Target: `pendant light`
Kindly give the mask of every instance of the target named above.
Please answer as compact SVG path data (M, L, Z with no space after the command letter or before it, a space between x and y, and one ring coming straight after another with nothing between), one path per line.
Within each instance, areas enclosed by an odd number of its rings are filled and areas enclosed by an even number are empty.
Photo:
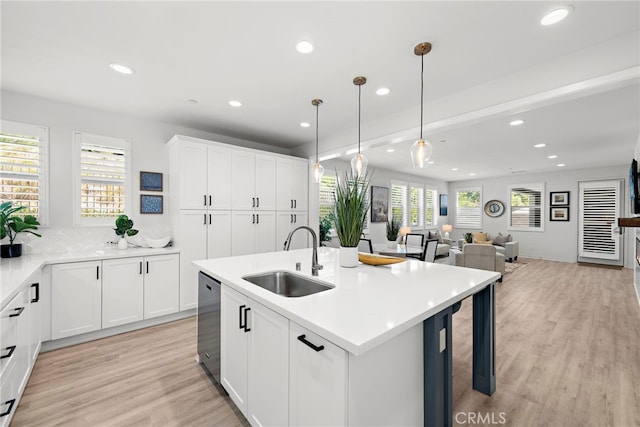
M322 179L324 172L324 167L319 163L318 150L318 134L319 122L318 118L319 114L319 106L324 102L320 99L314 99L310 102L316 107L316 156L315 163L313 169L313 175L315 183L320 183Z
M354 177L361 177L365 175L368 161L360 152L361 144L361 134L360 130L361 124L361 88L366 82L366 78L362 76L358 76L353 79L353 83L358 86L359 95L358 104L358 150L357 154L353 157L351 161L351 165L352 173Z
M421 79L420 116L420 139L415 142L411 147L411 153L412 163L414 168L423 168L430 158L432 153L433 146L423 138L423 117L424 103L423 99L424 91L424 56L431 51L432 45L428 42L423 42L415 46L414 51L415 55L420 55L422 64L421 69Z

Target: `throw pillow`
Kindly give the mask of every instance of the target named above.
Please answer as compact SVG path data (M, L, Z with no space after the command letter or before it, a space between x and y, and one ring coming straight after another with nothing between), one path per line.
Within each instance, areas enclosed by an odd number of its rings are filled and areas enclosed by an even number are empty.
M511 241L511 235L503 235L500 233L498 233L498 236L494 237L493 240L493 244L495 245L504 247L506 243Z
M429 239L438 239L438 243L443 243L443 239L441 235L439 230L436 230L432 231L430 229L428 236Z
M473 243L484 243L488 241L487 234L488 233L482 232L477 232L473 233Z

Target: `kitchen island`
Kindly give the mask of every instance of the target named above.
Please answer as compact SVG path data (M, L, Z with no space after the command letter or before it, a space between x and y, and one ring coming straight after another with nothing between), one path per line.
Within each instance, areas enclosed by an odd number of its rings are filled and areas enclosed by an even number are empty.
M452 421L451 382L451 319L454 304L469 296L474 295L474 388L490 395L495 390L494 317L493 283L500 277L498 273L409 260L403 263L376 267L361 264L355 268L341 268L338 264L338 249L319 248L318 259L323 268L316 279L331 285L332 289L302 297L290 298L275 294L243 279L246 275L278 270L295 271L296 262L301 264L300 274L311 277L311 249L196 261L196 266L204 273L220 281L222 286L221 344L222 385L252 424L406 425L450 425Z

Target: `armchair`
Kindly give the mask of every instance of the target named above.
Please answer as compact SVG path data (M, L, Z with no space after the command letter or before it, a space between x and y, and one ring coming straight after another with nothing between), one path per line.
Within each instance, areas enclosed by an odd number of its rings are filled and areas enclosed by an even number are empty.
M502 282L502 278L505 273L505 256L497 251L495 246L487 244L465 244L462 250L456 249L450 249L450 264L458 266L499 272L503 276L497 281Z
M472 243L477 244L483 244L492 245L496 248L497 252L503 254L507 262L517 261L519 253L519 242L513 240L511 234L503 235L499 233L492 238L487 233L477 232L472 234ZM462 248L466 243L463 238L458 241L458 247Z

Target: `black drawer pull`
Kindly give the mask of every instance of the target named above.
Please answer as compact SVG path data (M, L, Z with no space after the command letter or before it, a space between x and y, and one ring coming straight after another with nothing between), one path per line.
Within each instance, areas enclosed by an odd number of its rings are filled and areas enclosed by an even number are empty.
M6 412L0 413L0 417L3 417L10 414L12 410L16 400L15 398L5 402L5 404L8 404L9 406Z
M146 273L149 274L149 261L146 261Z
M31 287L35 287L35 298L33 298L31 299L31 303L34 303L39 302L40 297L39 296L39 283L35 283L31 285Z
M205 285L207 289L211 291L212 289L210 285Z
M245 329L246 327L247 326L243 324L243 310L246 306L247 305L243 305L239 306L239 329Z
M99 280L100 278L99 272L100 266L97 266L96 269L96 280Z
M252 330L248 327L247 314L251 309L248 307L244 309L244 322L245 320L244 327L244 332L248 332Z
M20 307L15 309L16 312L12 314L9 315L9 317L16 317L20 316L20 314L24 311L25 307Z
M139 274L142 275L143 273L142 261L140 261L139 264Z
M14 352L16 348L16 346L10 346L5 348L10 351L5 355L1 356L0 355L0 359L9 358L11 357Z
M305 344L310 347L317 352L319 352L323 350L325 348L324 345L317 346L305 339L306 335L302 334L304 335L299 336L297 339Z

